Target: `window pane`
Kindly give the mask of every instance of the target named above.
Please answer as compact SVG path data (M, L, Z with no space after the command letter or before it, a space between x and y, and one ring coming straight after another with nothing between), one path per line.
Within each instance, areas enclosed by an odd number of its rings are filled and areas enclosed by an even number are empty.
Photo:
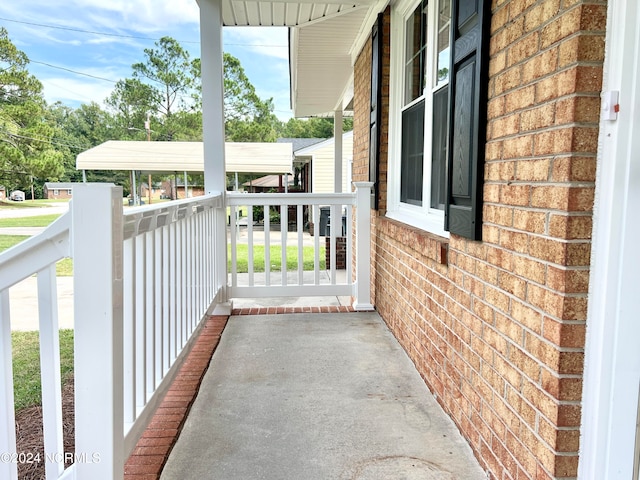
M437 85L444 83L449 79L449 53L451 10L450 0L440 0L438 12L438 27L437 50Z
M423 94L424 84L426 37L427 11L427 1L424 0L406 21L405 30L406 30L405 47L405 86L404 105L408 104Z
M444 210L445 204L445 179L448 145L448 86L445 86L435 93L433 97L433 130L432 153L430 207L437 209Z
M402 112L402 133L401 156L401 202L408 203L414 205L422 205L423 164L424 152L424 101L420 101Z

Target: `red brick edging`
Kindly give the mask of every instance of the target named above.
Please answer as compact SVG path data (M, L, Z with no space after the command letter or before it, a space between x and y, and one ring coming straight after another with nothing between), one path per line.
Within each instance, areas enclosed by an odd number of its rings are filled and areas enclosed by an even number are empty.
M192 349L151 421L125 464L125 480L158 480L171 450L177 440L200 386L203 377L209 365L212 356L218 344L229 317L225 315L209 316ZM355 312L351 306L323 306L321 307L258 307L233 309L232 316L246 315L284 314L299 313L342 313Z
M165 463L173 446L176 442L192 404L196 397L202 379L207 369L229 317L225 315L219 316L210 316L203 327L192 349L147 428L139 440L131 455L126 462L124 476L125 480L158 480Z

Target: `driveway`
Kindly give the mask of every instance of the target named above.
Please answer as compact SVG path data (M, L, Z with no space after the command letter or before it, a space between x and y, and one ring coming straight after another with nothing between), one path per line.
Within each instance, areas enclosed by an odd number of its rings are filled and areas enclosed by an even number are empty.
M37 291L37 277L29 277L9 289L10 301L11 329L15 330L30 331L39 329ZM57 277L59 324L60 328L73 328L73 277ZM67 212L69 207L68 203L55 203L49 206L26 208L0 208L0 218L19 218L42 215L61 214ZM30 236L40 233L45 227L1 227L0 235L23 235Z

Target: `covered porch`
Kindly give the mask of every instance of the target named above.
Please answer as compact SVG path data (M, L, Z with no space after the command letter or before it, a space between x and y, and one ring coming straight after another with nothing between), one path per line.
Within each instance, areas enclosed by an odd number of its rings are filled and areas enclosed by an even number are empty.
M482 474L470 449L429 392L407 356L368 302L369 242L368 233L370 184L357 184L355 194L246 195L209 196L123 211L121 188L107 185L81 185L75 189L71 210L42 233L0 255L0 318L2 326L2 389L3 451L17 453L13 416L13 382L11 378L10 287L29 275L37 275L43 395L44 453L62 452L62 425L55 262L67 256L74 259L75 399L75 463L66 469L62 455L46 457L47 478L138 479L157 478L168 457L165 478L197 478L214 468L219 478L377 478L390 472L413 472L415 478L478 478ZM237 281L234 227L224 225L220 236L215 222L240 206L276 205L285 217L292 204L295 209L329 204L333 214L347 208L350 222L360 228L347 262L357 267L339 274L333 257L321 272L318 259L319 234L314 232L315 258L311 269L264 262L265 272L256 272L260 263L251 259L243 282ZM344 295L353 299L351 306L246 309L234 310L232 298ZM283 259L289 237L301 239L302 225L292 234L283 223L278 232ZM0 464L2 478L17 479L17 461ZM330 228L328 243L336 242L336 228ZM214 449L196 454L192 445ZM225 459L231 445L243 447ZM248 222L249 245L256 242ZM202 438L210 433L217 433L217 440ZM210 357L219 340L220 350Z
M226 193L222 73L222 25L307 25L309 30L292 32L295 42L315 46L314 27L324 21L339 34L331 50L342 60L329 69L319 61L309 79L292 72L295 109L301 115L334 114L337 133L342 131L341 116L349 111L352 94L344 88L352 74L348 45L352 44L373 5L368 1L345 5L329 2L325 4L246 2L201 0L205 197L122 212L122 189L108 185L85 185L75 188L72 209L43 233L0 255L0 363L1 452L16 453L11 362L9 288L24 278L37 274L39 306L45 453L53 454L46 464L47 478L124 479L125 465L175 387L194 386L194 380L179 377L207 337L210 319L229 318L219 354L206 376L164 478L185 478L185 462L198 466L193 479L219 461L220 452L202 452L197 459L188 445L204 442L195 428L219 417L224 408L210 409L216 395L225 393L217 386L225 382L231 405L237 408L238 381L244 378L245 397L260 400L247 406L246 433L258 443L248 443L236 432L223 433L216 442L224 449L233 438L249 448L268 447L254 459L269 458L267 478L377 478L401 470L412 478L479 478L483 475L467 446L429 393L416 371L375 312L370 297L370 182L355 183L353 192L341 192L342 135L336 135L335 194L241 195ZM55 262L68 256L74 260L75 373L75 464L65 468L63 451ZM340 295L353 298L347 313L333 314L245 317L233 316L233 298ZM320 207L330 207L328 240L313 232L313 268L304 269L302 255L302 208L309 208L318 219ZM248 253L247 282L238 282L236 233L226 223L237 209L247 209ZM269 221L264 224L264 243L259 245L252 228L255 208L278 208L283 221L272 233ZM338 276L335 254L343 212L346 216L346 273ZM249 451L238 451L238 463L223 468L218 478L247 478ZM281 265L271 262L270 233L280 234ZM327 281L321 280L320 241L328 243ZM2 462L0 468L1 478L17 479L17 462ZM299 211L291 242L287 217L290 207ZM252 351L267 355L234 371ZM260 246L267 256L260 270L252 255ZM297 250L294 268L286 264L287 246ZM243 423L231 421L225 427L241 428ZM258 439L253 428L270 434ZM314 95L299 94L309 85ZM244 409L226 418L242 417ZM205 430L225 432L216 425ZM319 73L331 71L330 80ZM275 434L285 442L273 442Z

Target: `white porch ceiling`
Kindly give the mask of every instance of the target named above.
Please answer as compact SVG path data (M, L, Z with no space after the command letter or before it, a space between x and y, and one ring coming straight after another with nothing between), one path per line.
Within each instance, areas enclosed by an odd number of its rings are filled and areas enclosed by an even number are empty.
M346 14L303 27L293 29L290 35L290 51L291 101L295 116L300 117L331 114L337 109L342 110L343 95L347 92L352 81L353 68L351 52L355 41L361 30L369 10L365 7Z
M342 104L352 87L352 49L373 9L379 8L381 0L354 0L347 3L343 0L326 0L319 2L311 0L260 1L244 0L222 0L222 20L224 26L279 26L290 27L290 50L291 102L295 117L321 116L332 115L335 110L342 109Z
M257 1L246 0L222 0L222 17L224 26L284 26L291 27L300 26L347 13L355 9L372 4L375 0L360 0L344 3L344 0L325 0L321 2L315 2L311 0Z

